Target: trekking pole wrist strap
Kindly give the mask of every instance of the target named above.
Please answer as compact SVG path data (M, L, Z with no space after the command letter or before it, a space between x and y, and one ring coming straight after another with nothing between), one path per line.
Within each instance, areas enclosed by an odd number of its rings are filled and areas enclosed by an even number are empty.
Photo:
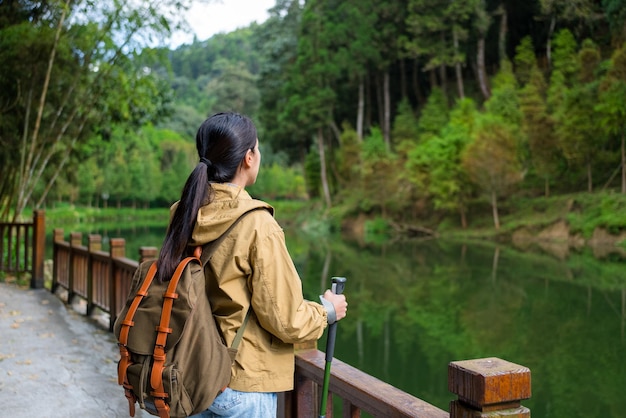
M336 312L333 304L322 296L320 294L320 300L323 306L326 310L327 312L327 323L330 325L336 322L337 321Z

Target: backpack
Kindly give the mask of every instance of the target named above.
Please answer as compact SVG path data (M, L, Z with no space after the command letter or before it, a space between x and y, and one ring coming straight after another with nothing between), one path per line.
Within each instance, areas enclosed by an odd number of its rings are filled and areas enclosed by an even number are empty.
M249 309L230 349L226 346L214 319L205 286L204 266L224 238L241 218L242 214L220 238L202 247L196 247L193 256L182 259L170 280L162 283L153 280L157 270L156 261L142 262L134 274L129 296L114 325L114 331L120 351L120 359L118 363L118 383L124 387L131 417L135 416L135 403L151 414L164 418L186 417L205 411L230 382L231 368L249 316Z

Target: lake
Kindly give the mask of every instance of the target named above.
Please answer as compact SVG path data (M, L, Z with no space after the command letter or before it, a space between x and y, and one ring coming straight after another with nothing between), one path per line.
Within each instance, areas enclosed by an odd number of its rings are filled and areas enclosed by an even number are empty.
M338 236L310 237L286 229L288 247L302 279L305 297L314 300L328 287L332 276L345 276L348 280L345 292L349 299L349 316L339 323L335 357L445 410L454 396L447 390L447 366L450 361L489 357L497 357L531 368L533 397L521 403L530 409L533 417L558 418L623 418L626 410L626 295L625 260L622 254L610 252L599 258L591 250L545 253L537 250L524 252L508 246L474 242L458 242L442 240L402 241L380 245L350 242ZM103 234L103 248L108 250L108 237L123 237L127 243L127 257L136 259L140 246L160 246L165 227L118 228L106 231L95 228L89 232ZM325 343L322 338L317 347L324 351ZM72 229L66 228L66 241Z

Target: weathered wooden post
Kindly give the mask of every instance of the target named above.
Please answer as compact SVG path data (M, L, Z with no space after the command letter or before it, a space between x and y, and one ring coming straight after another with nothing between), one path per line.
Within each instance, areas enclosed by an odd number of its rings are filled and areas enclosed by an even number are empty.
M32 250L33 256L33 261L30 286L32 288L44 288L44 269L45 247L45 212L42 210L35 210L33 217L33 246Z
M51 290L52 293L55 293L58 286L60 265L57 246L56 243L62 243L64 239L64 230L60 228L56 228L53 232L53 258L54 262L53 269L53 274Z
M101 235L95 234L88 234L88 257L87 280L87 305L86 316L91 316L94 306L93 299L94 301L94 276L93 272L94 266L93 257L93 253L97 251L101 251L102 247L102 239Z
M142 246L139 250L139 262L140 264L147 260L156 259L158 254L158 250L156 247L152 247Z
M113 327L115 319L122 302L118 303L121 298L120 294L119 277L120 276L117 270L114 258L121 258L125 257L125 240L122 238L110 238L110 257L109 259L111 276L110 279L110 292L109 299L110 317L109 330L113 332Z
M450 418L530 418L530 410L522 405L520 401L531 397L531 374L528 368L497 358L484 358L471 360L450 362L448 369L448 386L450 391L457 395L458 399L450 403Z
M67 304L71 305L73 299L75 294L74 287L74 277L76 273L75 258L76 248L82 246L82 233L78 232L70 232L70 247L69 266L68 285L68 289Z

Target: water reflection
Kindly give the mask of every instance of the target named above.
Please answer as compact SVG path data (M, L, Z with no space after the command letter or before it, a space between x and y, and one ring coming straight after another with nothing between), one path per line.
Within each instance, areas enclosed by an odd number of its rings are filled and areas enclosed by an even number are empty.
M626 364L623 360L626 346L626 282L623 257L614 251L599 253L590 249L572 249L538 253L534 248L516 249L511 246L437 240L370 245L347 242L339 237L311 238L287 230L289 250L302 277L305 296L316 301L333 276L348 277L346 289L350 305L349 315L339 327L335 354L337 358L446 410L452 397L447 388L447 366L450 361L494 356L529 367L532 373L533 397L522 404L530 408L534 417L622 417L626 407ZM139 247L146 245L158 246L163 236L163 227L107 232L108 237L121 236L127 240L127 256L136 259ZM322 339L318 347L326 347Z
M405 243L376 247L364 247L334 239L326 249L314 244L309 245L308 266L301 265L305 287L310 296L319 291L319 272L314 273L315 283L309 282L310 273L317 268L315 260L324 258L323 251L333 252L329 275L345 275L349 280L346 292L350 298L350 316L342 323L336 354L338 358L444 409L452 398L447 389L447 365L448 361L491 356L500 357L529 367L533 375L533 398L523 403L538 417L621 417L626 406L622 392L626 385L625 367L622 360L625 346L624 327L626 320L626 281L623 274L624 260L614 255L598 260L592 250L571 251L564 260L551 254L525 253L506 246L436 241ZM293 236L290 240L299 247L305 246Z

